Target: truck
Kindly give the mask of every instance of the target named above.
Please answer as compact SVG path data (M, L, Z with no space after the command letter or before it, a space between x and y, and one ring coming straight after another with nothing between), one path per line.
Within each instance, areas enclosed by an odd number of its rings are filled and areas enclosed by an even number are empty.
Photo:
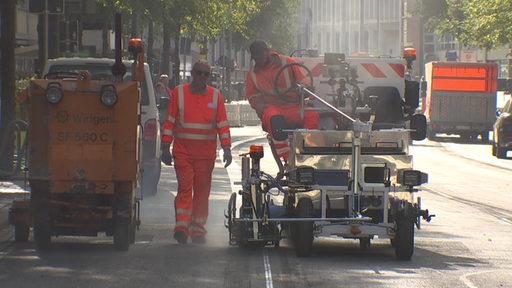
M436 134L444 133L450 135L457 135L466 140L479 138L484 142L489 141L489 131L492 131L496 115L496 98L498 71L497 63L442 62L434 61L425 64L425 84L421 85L425 88L425 105L422 109L427 119L428 126L427 131L427 138L431 140L436 138Z

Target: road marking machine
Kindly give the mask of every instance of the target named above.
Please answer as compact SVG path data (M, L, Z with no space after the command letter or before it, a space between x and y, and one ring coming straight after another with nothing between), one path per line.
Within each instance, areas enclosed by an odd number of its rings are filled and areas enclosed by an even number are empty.
M369 249L372 238L390 239L397 259L410 261L414 250L414 227L420 228L420 219L430 221L433 216L421 207L421 198L415 196L419 186L427 182L429 175L413 168L413 157L409 153L409 146L412 140L423 140L426 136L426 120L424 115L415 113L419 100L419 83L406 79L404 71L414 59L410 56L393 60L380 58L348 59L342 54L328 54L323 57L322 72L314 76L316 64L310 59L297 58L299 62L284 65L275 78L275 84L286 70L296 66L304 70L310 84L315 79L332 89L315 89L315 91L333 91L321 96L316 95L310 87L296 80L290 89L298 89L302 96L302 112L307 109L316 109L320 116L320 130L310 130L287 126L285 121L273 128L273 135L282 134L287 139L291 150L288 159L282 161L277 155L269 138L269 144L279 169L277 175L273 176L260 170L260 161L263 156L263 145L252 145L249 152L241 155L241 189L231 194L225 214L230 244L242 247L253 244L278 246L282 239L291 238L298 256L311 256L313 249L313 240L318 237L339 237L359 240L361 249ZM357 78L358 70L368 62L373 63L376 68L379 63L394 67L392 72L401 75L400 81L386 81L378 77L379 83L367 78Z

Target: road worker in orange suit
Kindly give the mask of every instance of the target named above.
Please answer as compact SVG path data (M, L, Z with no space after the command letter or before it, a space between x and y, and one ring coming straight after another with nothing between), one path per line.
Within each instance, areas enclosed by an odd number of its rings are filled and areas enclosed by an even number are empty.
M208 215L208 202L210 193L212 173L216 159L218 135L223 152L224 168L232 163L230 129L227 118L223 96L219 90L207 84L211 68L207 61L200 60L194 64L191 73L193 81L175 87L173 94L163 126L162 141L162 161L170 166L173 158L178 186L175 201L176 224L174 228L174 238L181 244L187 244L189 236L194 244L204 244L206 240L205 236L207 232L205 228ZM169 150L172 143L172 156Z
M294 58L279 54L269 49L264 41L256 40L249 47L253 63L246 75L246 95L252 108L255 110L262 123L263 129L271 135L275 150L281 159L287 160L289 152L289 147L288 142L285 136L274 133L274 129L286 122L289 124L308 129L317 129L319 120L318 112L310 110L306 110L302 119L300 109L301 101L298 89L292 89L280 96L276 94L274 84L275 78L282 67L287 64L297 62ZM298 66L290 66L290 68L280 73L280 77L278 81L278 89L287 91L291 84L290 80L295 80L304 84L312 84L302 80L308 79Z

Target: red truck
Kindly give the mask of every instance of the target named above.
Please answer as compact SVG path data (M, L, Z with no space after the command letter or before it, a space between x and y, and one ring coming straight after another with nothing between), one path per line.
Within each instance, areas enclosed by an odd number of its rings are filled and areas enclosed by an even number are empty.
M495 119L498 67L496 63L441 62L434 61L425 64L425 69L426 95L423 110L428 122L428 130L427 135L428 139L434 139L437 133L460 135L463 139L477 139L479 135L484 142L489 141L489 131L492 131Z

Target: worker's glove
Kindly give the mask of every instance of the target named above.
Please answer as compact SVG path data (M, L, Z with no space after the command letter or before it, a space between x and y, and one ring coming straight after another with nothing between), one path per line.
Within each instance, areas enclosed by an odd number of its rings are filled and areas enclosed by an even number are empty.
M162 162L167 165L172 165L172 156L170 152L170 144L165 143L165 144L163 143L161 147L162 156L161 157Z
M232 158L231 149L228 147L224 148L223 149L223 162L225 163L224 168L228 167L232 162Z

